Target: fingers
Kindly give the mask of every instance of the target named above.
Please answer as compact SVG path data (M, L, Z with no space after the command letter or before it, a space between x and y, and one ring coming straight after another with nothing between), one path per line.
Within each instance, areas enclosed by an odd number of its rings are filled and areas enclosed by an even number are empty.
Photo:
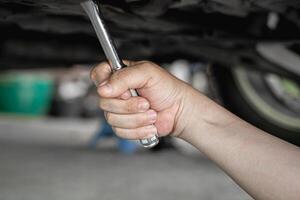
M105 62L98 65L91 71L91 78L95 83L98 88L98 92L101 97L100 104L99 106L105 111L105 116L108 122L113 128L118 136L128 139L143 139L152 137L157 134L157 128L153 125L157 119L157 114L154 110L150 110L150 104L145 98L139 97L131 97L130 89L142 88L144 86L152 79L150 71L148 70L152 65L151 63L143 61L140 62L124 61L125 64L130 67L125 68L118 71L113 74L108 63Z
M138 64L134 66L125 68L118 71L113 74L110 78L107 83L98 88L98 92L100 96L105 97L117 97L119 96L131 88L135 89L137 88L141 88L145 86L150 82L153 78L151 73L147 73L149 72L148 67L149 69L152 65L146 62L144 63Z
M93 67L93 68L90 73L90 79L94 82L97 87L102 83L109 78L112 72L110 65L109 66L108 62L103 62ZM124 64L128 66L132 66L138 64L138 63L142 63L144 61L138 62L131 61L125 60L123 60Z
M156 127L153 125L149 125L147 126L146 126L134 129L129 129L117 128L113 128L115 132L119 137L132 140L142 139L154 137L152 136L156 135L157 131Z
M130 98L132 96L130 92L131 91L128 91L124 92L121 96L120 94L120 99L126 100Z
M150 105L148 101L144 98L140 97L134 97L123 99L122 98L123 95L127 95L127 93L124 93L121 97L121 99L113 98L101 98L100 101L99 106L103 111L119 114L123 114L138 113L147 111L150 107Z
M132 129L154 124L157 118L157 113L153 110L148 110L147 112L132 114L119 114L108 112L106 112L105 116L107 121L111 126L119 128L128 129Z
M94 82L97 87L102 84L109 79L110 76L112 71L111 72L111 68L107 62L102 62L93 68L90 73L90 77L93 82Z
M133 66L143 62L146 62L144 61L135 61L123 60L123 63L127 66Z

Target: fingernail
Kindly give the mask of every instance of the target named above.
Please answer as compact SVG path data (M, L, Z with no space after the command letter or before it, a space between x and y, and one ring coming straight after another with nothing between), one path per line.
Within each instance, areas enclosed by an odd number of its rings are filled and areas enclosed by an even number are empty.
M110 84L106 84L101 86L100 85L99 89L108 94L112 92L112 88Z
M155 122L157 117L157 115L155 111L151 110L148 112L148 116L151 122Z
M144 111L146 111L149 107L149 103L146 101L144 101L140 103L139 104L138 106L139 110Z

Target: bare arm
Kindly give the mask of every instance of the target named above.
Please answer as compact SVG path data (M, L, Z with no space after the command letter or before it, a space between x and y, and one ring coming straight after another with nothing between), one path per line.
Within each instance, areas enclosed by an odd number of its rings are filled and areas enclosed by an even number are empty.
M92 73L92 79L99 82L98 92L101 98L100 107L106 111L106 118L120 137L131 139L140 139L151 136L157 132L161 137L170 134L176 137L182 138L193 145L205 154L218 165L254 198L266 200L289 199L300 199L300 152L299 148L270 135L260 130L240 119L184 83L174 77L153 63L145 62L132 62L127 64L133 66L120 71L110 77L109 66L104 63L99 65ZM130 88L136 88L142 97L131 97L127 91Z
M191 93L194 102L193 113L189 120L188 124L181 136L181 138L192 144L216 163L245 190L256 199L266 200L289 199L300 199L300 153L299 148L266 133L247 123L221 107L195 92ZM203 102L206 102L203 108Z

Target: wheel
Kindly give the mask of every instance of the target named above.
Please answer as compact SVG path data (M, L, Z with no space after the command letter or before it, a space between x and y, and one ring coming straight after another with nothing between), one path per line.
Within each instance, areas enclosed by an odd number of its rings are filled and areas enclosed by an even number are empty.
M300 86L299 82L277 75L269 73L264 73L260 71L250 70L249 68L241 67L228 68L216 66L213 69L219 91L225 107L243 119L247 121L269 133L295 144L299 146L300 144Z

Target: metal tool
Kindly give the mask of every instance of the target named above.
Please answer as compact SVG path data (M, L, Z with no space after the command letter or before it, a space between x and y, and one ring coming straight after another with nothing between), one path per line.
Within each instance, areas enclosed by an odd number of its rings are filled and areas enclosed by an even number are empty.
M105 26L104 22L101 18L100 7L95 1L89 0L88 1L81 3L81 5L88 16L94 28L101 45L106 56L111 67L113 72L121 69L126 66L121 60L118 55L110 36ZM153 137L145 139L141 139L140 142L145 148L149 148L153 147L159 143L159 140L157 135L153 136ZM138 96L137 90L131 89L130 88L130 92L132 96Z

